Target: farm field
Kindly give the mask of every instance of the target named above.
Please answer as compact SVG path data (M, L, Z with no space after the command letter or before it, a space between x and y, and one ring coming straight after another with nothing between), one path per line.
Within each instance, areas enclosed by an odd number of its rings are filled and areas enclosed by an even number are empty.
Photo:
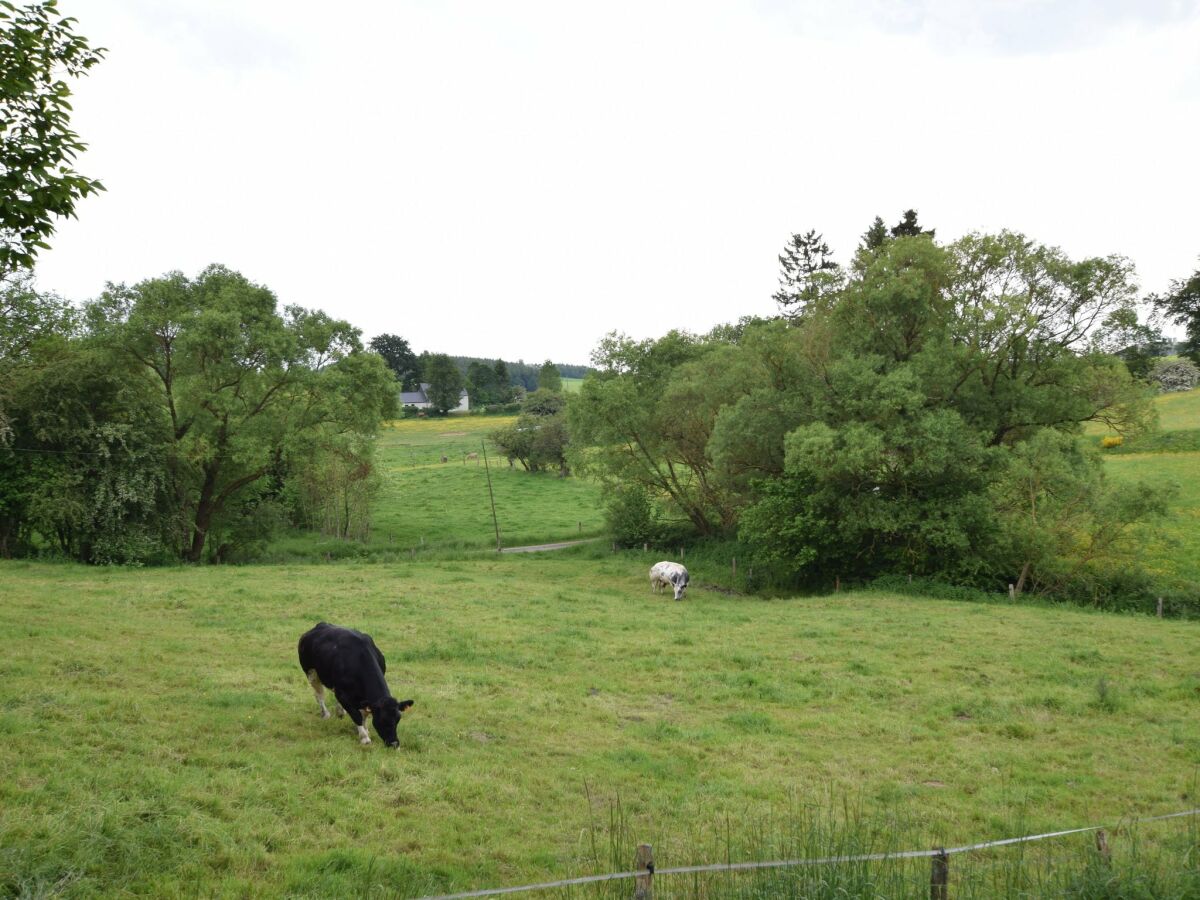
M563 390L567 393L575 393L580 390L583 382L583 378L562 377Z
M918 600L870 592L768 602L693 587L684 603L650 595L642 554L568 553L382 564L131 570L0 562L0 630L8 637L0 668L6 699L0 713L0 890L2 895L173 895L407 896L568 876L586 869L590 822L605 822L617 797L631 834L654 843L658 867L723 859L695 835L733 830L776 804L858 798L868 810L900 809L919 826L896 837L919 849L1195 807L1200 750L1200 625L1079 610ZM346 720L322 721L294 654L299 634L321 618L372 632L387 656L392 692L417 701L400 726L401 748L359 747Z
M1157 452L1130 453L1109 451L1105 453L1106 471L1115 480L1170 481L1179 486L1179 493L1166 519L1157 528L1143 529L1144 557L1152 573L1162 577L1168 586L1175 589L1195 589L1200 583L1200 451L1168 452L1173 437L1200 433L1200 389L1184 392L1160 395L1155 401L1159 416L1159 433L1147 435L1147 443L1161 449Z
M494 549L496 543L481 443L488 433L511 424L516 417L455 417L400 420L388 424L382 431L376 455L383 486L373 505L371 538L366 542L349 542L298 532L273 542L267 553L268 560L353 556L408 556L411 552ZM489 446L492 485L503 546L510 546L597 536L604 529L597 484L582 479L558 477L556 473L531 473L512 467ZM465 459L474 452L479 459Z

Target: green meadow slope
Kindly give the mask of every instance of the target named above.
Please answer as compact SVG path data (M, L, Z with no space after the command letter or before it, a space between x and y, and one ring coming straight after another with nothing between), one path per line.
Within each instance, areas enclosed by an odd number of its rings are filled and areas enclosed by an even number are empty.
M641 554L566 554L448 561L132 571L0 562L3 705L0 718L0 894L388 896L508 884L578 873L588 865L590 824L606 819L616 797L632 835L655 842L659 866L720 860L723 854L692 842L699 831L742 834L749 816L779 804L856 797L870 810L902 808L918 826L893 837L921 848L1194 807L1200 752L1200 662L1197 624L1062 609L917 600L872 592L766 602L693 587L684 603L651 595ZM372 632L388 657L392 691L418 702L401 724L401 749L359 746L345 720L322 721L294 656L298 634L322 618Z
M515 417L454 417L400 420L388 424L381 435L376 454L382 487L372 506L372 530L367 542L340 541L298 531L272 543L265 558L269 561L351 557L404 558L427 551L495 549L496 541L483 445L488 433L513 423ZM512 467L489 446L490 478L502 545L510 546L598 536L603 529L599 487L588 480L558 477L554 472L530 473Z
M1200 389L1185 392L1161 395L1154 401L1159 414L1159 429L1155 432L1105 452L1107 473L1116 480L1170 481L1179 487L1179 493L1167 517L1157 527L1141 529L1139 538L1144 547L1143 559L1148 569L1169 589L1195 594L1200 591Z

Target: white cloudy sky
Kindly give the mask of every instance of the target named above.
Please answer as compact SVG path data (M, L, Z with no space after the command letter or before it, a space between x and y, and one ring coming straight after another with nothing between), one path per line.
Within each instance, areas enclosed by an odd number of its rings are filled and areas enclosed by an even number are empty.
M641 337L771 312L779 249L793 230L820 229L844 260L876 213L892 224L909 205L942 237L1008 226L1078 255L1122 253L1134 259L1147 292L1195 270L1200 247L1200 4L1194 0L848 0L844 2L453 2L449 0L347 4L263 0L61 0L61 6L110 57L76 88L74 124L91 148L78 167L108 186L62 226L40 265L40 285L79 300L96 295L107 280L132 282L176 268L191 273L218 260L273 288L283 302L319 307L375 333L399 332L419 350L583 363L599 337L613 328Z

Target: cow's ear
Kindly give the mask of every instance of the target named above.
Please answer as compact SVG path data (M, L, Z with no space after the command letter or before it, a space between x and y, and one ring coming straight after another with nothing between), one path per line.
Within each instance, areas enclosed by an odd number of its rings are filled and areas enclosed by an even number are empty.
M399 709L403 711L413 706L415 701L408 699L399 702Z

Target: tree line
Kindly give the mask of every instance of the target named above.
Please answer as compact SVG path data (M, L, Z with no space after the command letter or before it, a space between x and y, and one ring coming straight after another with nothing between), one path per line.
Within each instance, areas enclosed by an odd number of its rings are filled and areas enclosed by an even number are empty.
M1150 390L1121 358L1158 337L1138 322L1132 265L1120 256L1072 260L1059 250L1012 232L974 234L943 244L909 211L893 229L875 219L847 266L838 262L818 232L794 234L780 258L779 317L744 320L700 336L677 330L650 341L610 333L593 352L594 372L567 408L574 467L606 483L610 526L631 545L669 532L738 538L760 571L791 585L901 573L990 587L1013 582L1017 590L1102 592L1138 573L1132 527L1163 512L1172 490L1146 484L1115 484L1106 478L1098 453L1079 440L1084 424L1096 421L1121 434L1145 429L1153 419ZM1193 277L1159 302L1178 318L1199 321Z
M561 377L583 377L589 367L583 366L556 364L547 359L539 368L520 362L511 363L499 358L492 359L413 351L409 342L398 335L382 333L371 340L370 347L384 358L405 391L416 391L421 383L430 385L427 394L435 413L443 414L459 405L461 391L468 392L472 409L512 407L506 411L518 411L523 394L543 388L556 392L562 389Z
M0 397L4 422L0 440L0 556L47 553L92 563L139 563L180 559L193 562L242 558L283 524L320 529L339 536L360 536L369 522L367 505L374 481L373 446L380 420L395 413L396 381L379 355L364 351L358 330L321 312L288 306L280 310L274 293L235 272L214 264L192 279L177 272L131 285L113 284L81 309L33 289L29 275L11 275L0 289Z

